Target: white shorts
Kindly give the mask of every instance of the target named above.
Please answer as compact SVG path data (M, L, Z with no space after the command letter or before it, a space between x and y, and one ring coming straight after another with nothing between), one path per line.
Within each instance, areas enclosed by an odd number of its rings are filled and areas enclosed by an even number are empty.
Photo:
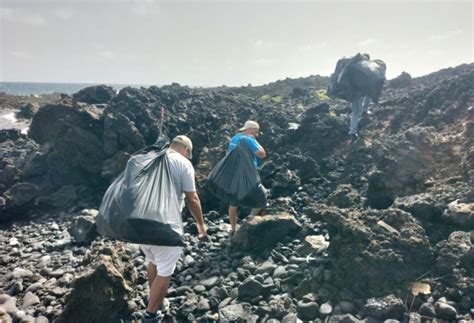
M145 255L145 261L153 263L156 266L158 275L164 277L168 277L172 275L175 269L177 262L181 255L183 247L158 246L150 245L140 245L140 249L142 250Z

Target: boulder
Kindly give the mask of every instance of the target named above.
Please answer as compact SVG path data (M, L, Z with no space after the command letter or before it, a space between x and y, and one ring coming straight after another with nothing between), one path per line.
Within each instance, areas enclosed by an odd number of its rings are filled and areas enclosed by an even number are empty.
M71 235L74 239L76 243L89 243L95 239L98 235L96 227L95 216L83 215L78 215L72 219L69 231ZM97 213L96 209L95 211L96 215Z
M437 220L441 217L442 211L441 207L436 203L434 196L430 193L423 193L420 194L396 198L392 206L395 208L401 209L410 213L416 218L424 222Z
M405 307L402 300L398 298L393 295L389 295L382 298L374 298L368 299L364 307L368 315L381 320L394 319L401 320L405 311Z
M457 231L450 234L447 240L443 240L436 245L437 252L436 263L435 269L441 274L448 274L460 266L465 256L466 258L468 254L473 247L469 232Z
M12 187L5 192L5 196L10 200L12 206L23 206L34 201L34 199L38 196L40 192L38 186L34 184L26 182L22 182L12 186Z
M130 259L126 259L127 252L124 245L117 243L114 246L110 245L103 246L94 251L85 262L89 264L81 275L72 284L73 289L66 299L64 310L58 320L58 322L113 322L119 321L131 313L127 302L132 298L131 296L137 276L135 268Z
M110 102L116 95L115 91L112 87L104 85L93 86L87 87L72 95L72 99L74 103L81 102L89 104L106 104Z
M75 107L64 104L44 105L36 114L32 121L29 134L32 139L41 144L49 143L50 147L46 154L49 183L55 188L70 184L75 185L82 183L90 184L98 181L102 168L102 163L105 158L104 149L102 141L103 133L103 124L102 111L93 106L79 106Z
M292 215L285 213L274 214L276 215L255 216L243 224L237 231L232 239L232 245L236 248L242 250L256 252L260 252L275 245L275 244L295 235L301 230L301 226L296 219Z
M382 142L378 146L373 148L375 153L374 162L376 166L376 170L369 172L367 195L368 202L371 207L379 209L389 208L397 197L416 194L425 189L423 185L428 177L432 168L432 147L424 147L417 146L412 141L417 142L424 142L425 139L416 139L416 136L406 135L413 140L405 138L399 138ZM418 133L413 130L411 133Z
M442 218L448 222L457 225L461 226L465 230L474 229L474 203L461 203L457 200L448 204L448 207L443 214Z
M327 222L331 240L328 251L332 258L334 279L338 286L350 289L357 294L366 295L376 295L383 292L398 290L402 286L407 286L417 278L429 270L433 263L433 253L427 236L422 226L412 215L404 211L397 209L359 211L346 209L340 209L319 204L314 204L304 210L311 218Z

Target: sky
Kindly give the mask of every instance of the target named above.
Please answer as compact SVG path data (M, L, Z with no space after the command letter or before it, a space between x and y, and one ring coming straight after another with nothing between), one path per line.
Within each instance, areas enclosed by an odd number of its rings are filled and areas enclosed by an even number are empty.
M332 73L339 58L362 52L369 53L372 58L384 60L387 65L387 78L393 78L405 70L413 76L421 76L444 68L473 62L473 30L474 0L430 1L389 0L367 1L271 1L267 0L241 1L221 1L100 0L0 0L0 81L98 83L151 84L163 85L174 82L192 86L219 86L259 85L289 77L293 78L319 74L328 76Z

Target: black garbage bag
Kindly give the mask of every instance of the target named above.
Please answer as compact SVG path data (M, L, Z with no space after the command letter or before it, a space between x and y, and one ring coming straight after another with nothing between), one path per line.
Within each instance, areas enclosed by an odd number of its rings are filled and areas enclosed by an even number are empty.
M371 98L373 102L377 103L380 97L385 80L386 64L380 60L370 60L369 56L364 54L358 54L351 58L342 58L337 62L335 71L331 76L330 85L328 89L328 94L332 96L351 101L356 97L367 96Z
M108 188L103 198L96 220L98 232L102 235L114 239L135 243L164 246L183 246L182 236L182 221L178 199L175 187L170 175L169 162L167 151L169 140L159 140L154 145L146 148L134 154L128 161L125 169Z
M266 190L261 183L261 180L257 170L252 160L252 153L247 145L244 141L240 141L239 145L233 150L226 155L223 159L219 161L207 177L207 189L214 195L221 200L234 206L239 206L251 208L261 208L266 206L267 199L266 196Z

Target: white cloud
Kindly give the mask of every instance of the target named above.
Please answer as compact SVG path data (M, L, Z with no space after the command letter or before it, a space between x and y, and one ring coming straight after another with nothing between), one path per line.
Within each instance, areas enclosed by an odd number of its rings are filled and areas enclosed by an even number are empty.
M435 35L431 35L429 39L431 41L441 41L456 37L457 36L461 34L462 34L463 31L460 29L456 29L454 30L446 31L446 32Z
M250 64L256 66L267 66L271 65L276 61L273 59L266 58L260 57L262 58L253 59L255 60L250 61Z
M47 20L42 16L36 13L30 12L24 10L13 8L0 8L0 17L2 20L9 21L15 23L19 23L33 25L38 26L47 24Z
M431 49L433 50L428 50L427 53L429 56L436 57L440 57L444 55L444 51L436 49Z
M327 48L329 44L328 41L322 41L322 42L315 44L314 43L308 44L304 46L299 47L297 50L302 53L307 52L309 52L322 49Z
M11 54L11 55L17 58L28 60L32 59L33 57L30 53L23 51L13 51L9 53Z
M59 18L63 20L68 20L73 17L75 13L73 9L66 7L62 7L64 8L58 8L54 10L54 15Z
M273 43L261 40L257 40L253 42L253 47L257 49L271 49L275 46L274 45Z
M97 55L101 58L115 63L119 61L119 57L118 57L117 53L114 52L109 50L105 50L103 51L99 51Z
M377 42L377 40L372 38L368 38L368 39L363 40L357 43L358 46L361 47L370 47L368 46L372 45Z

